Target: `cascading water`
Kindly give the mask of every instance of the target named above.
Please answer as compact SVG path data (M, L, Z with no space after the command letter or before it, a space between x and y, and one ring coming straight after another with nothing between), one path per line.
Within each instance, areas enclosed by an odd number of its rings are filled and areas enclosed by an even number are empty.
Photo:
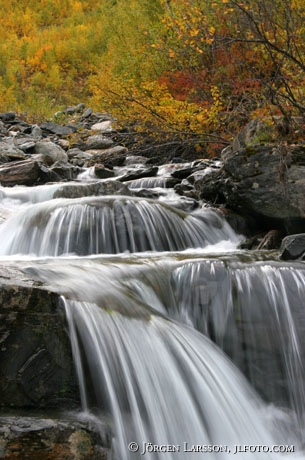
M20 209L0 226L1 253L6 262L17 263L25 271L43 281L62 296L69 326L72 348L79 381L83 410L92 411L101 417L110 411L113 421L113 459L127 460L147 455L151 458L186 459L190 456L236 456L244 460L248 455L243 446L252 445L251 458L284 458L272 446L295 444L292 450L301 452L305 409L303 332L305 327L303 310L305 285L305 267L301 264L287 265L267 260L249 263L249 257L244 254L232 253L220 256L218 249L237 246L239 238L219 215L210 209L188 214L159 201L126 197L90 197L79 199L51 199L56 187L45 194L45 198L37 199L34 191L22 192ZM269 411L267 403L273 403L273 409ZM256 395L253 385L263 398Z
M223 219L214 212L207 210L203 214L194 215L188 214L161 203L145 200L120 197L94 197L77 200L71 200L59 199L34 205L26 208L0 228L0 237L3 242L0 254L33 254L41 256L57 256L62 254L75 253L79 255L146 251L171 251L182 250L193 247L202 247L221 240L236 238L233 232Z

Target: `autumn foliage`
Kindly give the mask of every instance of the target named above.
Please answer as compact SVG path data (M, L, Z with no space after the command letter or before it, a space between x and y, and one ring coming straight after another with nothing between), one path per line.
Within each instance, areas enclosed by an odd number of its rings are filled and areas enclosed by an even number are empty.
M97 0L35 0L7 2L0 0L2 19L0 23L1 38L0 49L0 110L12 110L44 115L51 113L66 105L83 102L97 110L110 112L122 122L136 129L164 136L181 136L193 134L199 144L216 141L223 145L244 123L257 116L273 117L281 114L287 121L294 115L305 115L305 49L304 0L105 0L101 2Z

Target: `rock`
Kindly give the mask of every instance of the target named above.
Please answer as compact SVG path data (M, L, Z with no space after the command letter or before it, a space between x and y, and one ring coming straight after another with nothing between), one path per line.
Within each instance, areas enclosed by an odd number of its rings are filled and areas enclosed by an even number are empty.
M122 182L148 177L152 177L156 176L158 172L158 167L156 166L152 166L154 167L144 168L140 168L131 170L127 172L122 176L117 179Z
M75 114L76 113L80 113L84 111L85 109L85 104L81 103L80 103L75 106L68 107L65 109L65 113L71 115Z
M91 130L93 131L97 131L103 133L112 131L112 122L111 120L108 120L97 123L96 123L91 126Z
M48 133L56 134L58 136L67 136L77 131L77 128L71 125L67 125L63 126L58 124L54 122L45 122L40 125L40 128Z
M171 173L171 177L178 179L184 179L189 177L198 172L201 172L207 170L211 165L207 162L200 162L188 167L184 167L177 169ZM203 172L204 175L206 173L204 172ZM190 182L192 182L191 179Z
M7 129L6 129L4 124L0 119L0 135L5 135L5 137L8 133Z
M70 142L66 139L62 139L62 138L58 140L58 145L65 150L68 150L70 146Z
M67 151L67 154L70 162L74 165L80 166L80 167L84 166L87 162L89 160L92 158L92 154L83 151L78 148L72 148Z
M41 139L42 135L42 130L38 125L34 125L31 132L31 135L37 140Z
M64 185L54 193L54 198L78 198L88 196L118 195L131 196L135 194L128 189L128 188L125 184L115 181L109 181L90 183L89 184L85 183L73 185Z
M75 376L70 343L66 330L65 314L58 294L49 291L26 275L15 268L10 266L0 266L0 315L1 319L0 336L0 407L15 407L55 408L70 408L79 406L78 387Z
M284 238L281 245L280 250L280 259L285 260L293 260L297 259L302 258L304 259L305 251L305 233L301 234L296 234L290 235Z
M191 192L192 193L195 191L193 186L185 179L182 182L175 185L174 188L175 191L178 195L183 196L183 195L187 196L187 194ZM198 199L199 198L199 194L197 193L196 195Z
M15 120L16 116L14 112L6 112L4 113L0 113L0 120L2 120L4 122L11 122Z
M29 153L34 150L36 144L33 140L32 142L29 138L29 140L21 140L24 142L19 142L18 140L18 148L24 152L25 153Z
M46 418L46 413L33 416L20 416L12 415L0 417L0 458L22 460L26 458L35 460L39 458L46 460L107 460L109 457L109 449L111 445L111 432L109 426L105 423L100 423L98 427L103 436L101 438L92 424L57 416L57 418Z
M213 171L194 182L194 186L199 193L201 198L220 204L225 204L229 208L246 217L251 217L257 221L257 225L262 228L269 228L285 229L288 233L296 230L302 232L305 228L305 145L289 146L266 146L242 147L236 152L227 156L222 169Z
M85 144L87 150L98 149L96 150L102 149L106 149L113 145L113 141L110 139L101 135L92 135L94 136L89 136Z
M104 164L104 166L108 168L119 167L124 165L127 153L127 148L120 146L116 146L111 148L103 150L97 151L99 150L90 150L86 152L92 154L91 164L100 163Z
M95 164L94 168L94 172L97 178L103 179L113 177L115 176L115 172L113 170L106 168L104 165L100 164Z
M93 112L92 108L87 108L89 109L86 109L82 115L82 118L86 118L85 119L89 117L90 117L90 116Z
M11 143L13 142L11 141L4 141L0 142L0 162L3 163L10 161L21 160L26 158L23 151L19 148Z
M70 181L76 179L79 174L84 170L78 166L72 165L69 163L55 162L50 168L46 168L46 170L42 176L43 182Z
M142 156L138 155L129 155L126 157L125 164L127 166L129 166L137 164L142 164L144 165L147 160L147 157Z
M66 153L61 147L57 145L52 142L46 141L41 141L36 143L35 148L35 153L40 156L41 161L48 165L51 165L57 161L66 162L68 161L68 157Z
M32 185L36 183L39 179L41 175L41 169L39 164L36 160L32 159L26 159L28 160L6 163L0 167L0 181L1 185L5 186L24 185Z

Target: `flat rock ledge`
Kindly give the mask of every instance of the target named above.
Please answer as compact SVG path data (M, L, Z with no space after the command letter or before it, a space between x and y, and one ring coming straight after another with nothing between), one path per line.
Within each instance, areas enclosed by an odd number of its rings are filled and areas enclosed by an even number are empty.
M51 418L46 418L45 415L38 414L33 416L8 415L4 416L0 416L0 458L8 460L62 460L107 460L109 457L109 450L111 439L109 427L105 426L101 427L97 431L90 422L82 422L66 417L55 416ZM104 436L100 436L100 430L103 430Z

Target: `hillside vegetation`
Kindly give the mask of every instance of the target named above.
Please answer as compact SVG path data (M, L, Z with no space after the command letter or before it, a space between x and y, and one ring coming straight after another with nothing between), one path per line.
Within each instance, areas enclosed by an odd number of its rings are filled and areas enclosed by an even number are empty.
M292 116L302 116L305 110L305 10L303 0L102 0L46 0L8 1L0 0L2 15L0 26L0 110L24 112L33 117L45 117L68 105L83 102L97 110L110 112L122 122L144 132L157 134L164 139L174 137L194 137L199 150L208 144L215 148L225 145L241 126L255 116L266 116L272 121L280 114L289 125Z

